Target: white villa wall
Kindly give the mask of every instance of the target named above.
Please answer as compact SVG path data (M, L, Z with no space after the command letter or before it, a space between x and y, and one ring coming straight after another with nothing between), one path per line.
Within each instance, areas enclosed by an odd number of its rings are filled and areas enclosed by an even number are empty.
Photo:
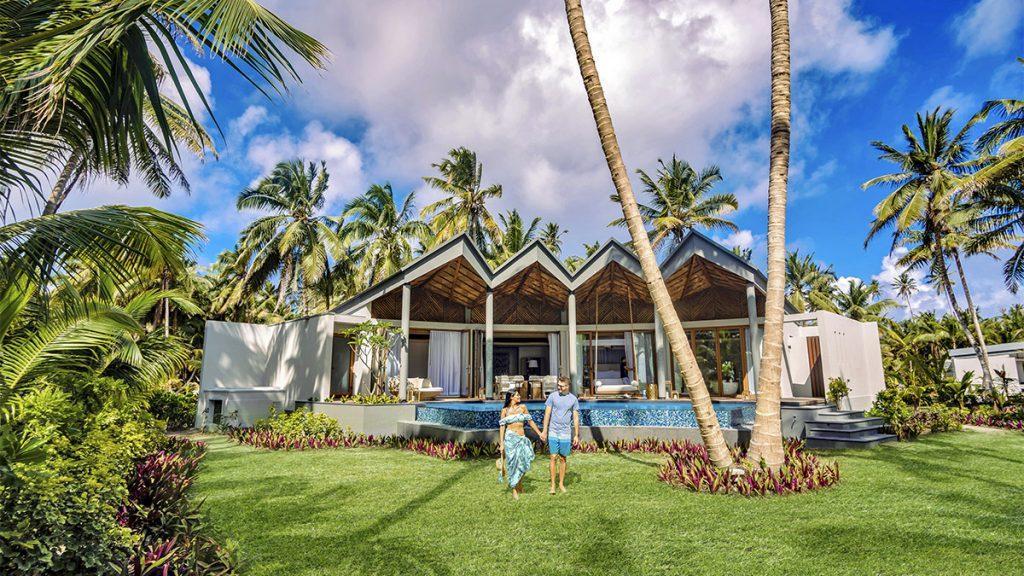
M209 321L205 326L204 355L196 424L200 426L206 424L208 399L224 400L223 412L225 416L237 411L239 424L248 425L257 417L264 415L271 404L291 410L295 401L329 394L333 319L331 315L322 315L274 325L264 325Z
M782 393L783 397L813 397L810 376L810 367L807 352L807 338L818 335L818 326L802 326L792 322L783 322L783 367Z
M1010 353L995 353L989 352L989 364L993 371L1006 370L1006 376L1010 379L1009 392L1014 393L1020 392L1024 383L1024 373L1021 369L1021 363ZM983 381L981 364L975 355L961 356L951 358L954 377L961 378L969 371L974 373L973 383L980 386Z
M855 410L866 410L871 406L877 393L884 388L884 375L881 358L880 341L876 322L860 322L832 313L820 311L815 313L821 350L822 366L826 389L831 378L845 377L849 382L851 408Z

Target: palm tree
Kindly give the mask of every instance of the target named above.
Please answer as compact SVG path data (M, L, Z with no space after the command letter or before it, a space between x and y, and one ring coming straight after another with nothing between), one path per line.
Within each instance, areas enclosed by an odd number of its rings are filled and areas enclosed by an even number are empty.
M601 247L601 243L599 242L588 243L584 242L583 245L585 252L586 258L588 258L598 251Z
M736 231L737 226L721 217L739 208L736 196L730 193L712 194L714 185L722 180L719 168L713 165L696 172L687 162L677 159L675 154L667 165L662 159L657 160L660 166L654 179L641 169L637 171L644 186L644 191L649 199L649 204L640 204L639 209L644 221L651 226L650 236L653 250L671 250L679 244L692 228ZM612 222L613 227L626 224L622 217ZM618 195L613 195L612 200L618 202Z
M892 227L893 247L907 245L910 251L900 260L900 265L908 267L929 266L936 282L945 292L956 318L961 322L982 366L983 382L990 388L992 381L987 351L960 255L965 210L967 191L957 189L961 177L973 169L975 162L970 159L967 138L971 122L955 132L950 128L955 111L936 109L923 115L917 114L917 135L907 125L903 126L905 145L903 151L878 140L871 144L882 153L880 158L899 165L899 171L874 178L861 186L865 189L880 185L894 188L874 209L875 218L864 244L881 231ZM947 260L952 257L967 304L966 314L960 307L952 287Z
M0 227L0 446L0 470L37 455L44 441L15 433L9 425L21 411L21 398L45 377L60 374L116 374L138 385L174 369L183 356L173 340L146 338L142 320L162 298L179 295L161 291L144 291L120 303L112 303L105 293L83 294L71 281L89 277L95 287L114 291L116 286L129 285L145 271L159 268L182 269L193 244L201 237L198 224L187 219L148 208L111 206L28 219Z
M835 301L833 305L824 309L844 315L852 319L864 322L876 322L883 318L886 311L897 306L896 302L890 299L880 299L880 287L877 281L867 283L855 278L848 283L846 290L836 290L834 294Z
M752 248L742 248L739 246L733 246L731 249L732 253L738 256L747 262L751 262L753 253Z
M338 234L344 244L353 248L353 256L347 261L358 262L355 266L362 286L370 286L394 274L413 258L414 243L420 236L428 233L427 226L421 221L414 218L415 208L415 192L410 192L401 204L397 203L390 183L372 185L363 195L351 201L345 208L342 215L345 221L338 229Z
M577 255L571 255L573 256L566 257L563 262L567 270L574 272L580 268L586 260L584 258Z
M917 281L909 272L905 270L892 282L891 287L896 292L897 296L905 300L909 317L913 319L914 315L911 303L911 298L918 290L918 286Z
M996 112L1001 119L986 130L978 139L976 144L979 152L983 154L986 166L968 178L968 185L982 187L992 182L996 182L1007 177L1019 179L1021 171L1024 167L1024 100L1017 98L1007 98L987 101L970 122L986 121L991 113ZM1017 58L1018 62L1024 66L1024 58Z
M786 260L786 293L788 302L800 313L828 307L824 303L830 301L833 293L836 276L831 266L823 267L814 261L814 253L801 257L798 250L788 254Z
M325 203L329 177L325 164L295 160L277 164L270 174L239 195L236 206L240 210L254 209L272 213L254 221L241 232L239 243L238 266L245 268L244 276L238 284L230 303L234 304L248 291L255 290L276 273L278 280L276 310L280 309L290 294L297 295L302 306L308 309L308 303L303 299L304 287L322 281L330 268L330 254L341 251L341 244L333 228L334 221L320 213Z
M97 0L70 3L53 0L8 0L2 3L5 22L0 45L0 75L5 81L0 93L0 188L31 189L47 202L46 213L53 213L78 173L105 174L124 181L131 166L142 170L149 187L159 193L166 190L166 177L183 178L177 166L176 142L200 139L205 135L189 103L188 93L204 94L180 48L191 45L200 55L210 54L223 61L261 91L281 91L298 76L287 55L291 53L321 69L328 50L319 42L294 28L255 2L230 2L226 0L141 0L129 6ZM41 168L60 174L49 199L39 191L37 172ZM161 79L180 103L177 107L160 92ZM203 106L213 118L209 104L203 98Z
M500 238L501 230L486 206L488 200L500 198L502 194L501 184L483 187L483 167L474 151L461 147L449 151L447 158L432 166L440 172L440 177L432 176L424 177L424 181L430 186L446 194L448 196L423 208L420 218L429 223L438 241L443 241L465 232L480 249L485 248L487 237Z
M791 101L790 40L787 0L769 0L771 22L771 111L767 249L768 257L765 309L765 324L757 389L756 414L748 455L751 460L761 462L770 469L777 470L785 463L781 427L781 367L786 278L785 217L790 148Z
M664 328L677 364L682 367L682 372L696 417L699 430L712 462L719 467L731 466L733 461L714 410L709 393L657 264L619 148L587 34L583 11L580 0L565 0L568 24L579 67L604 153L627 226L657 312L664 322Z
M527 227L517 210L511 210L504 214L499 215L502 230L499 238L492 240L490 252L492 265L497 266L506 261L529 244L536 237L541 218L534 218Z
M540 239L545 246L556 256L560 255L562 242L562 238L568 231L561 228L556 222L548 222L540 234Z

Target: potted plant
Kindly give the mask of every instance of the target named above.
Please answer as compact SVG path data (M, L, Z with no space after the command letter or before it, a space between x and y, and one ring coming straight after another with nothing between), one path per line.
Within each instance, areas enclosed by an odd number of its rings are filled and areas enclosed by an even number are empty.
M834 404L839 410L850 410L851 406L849 397L850 391L848 381L845 377L835 377L830 379L827 394L827 398L829 402Z

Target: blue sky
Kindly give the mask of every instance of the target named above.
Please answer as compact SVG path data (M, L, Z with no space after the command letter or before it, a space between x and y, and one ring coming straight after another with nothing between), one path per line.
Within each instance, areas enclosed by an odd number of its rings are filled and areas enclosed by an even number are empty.
M327 44L334 56L326 72L299 68L305 82L283 98L268 100L216 61L194 56L195 68L223 131L219 159L184 160L193 190L158 202L136 184L125 189L97 181L69 201L69 207L114 203L149 204L186 214L206 224L209 241L199 256L206 263L231 245L252 214L239 214L232 208L236 194L279 161L295 157L326 160L332 177L331 207L334 211L373 182L389 181L403 194L415 191L419 207L436 197L420 179L451 148L464 145L477 150L485 167L485 181L503 183L506 196L494 206L557 221L571 231L563 254L580 252L582 243L626 234L606 227L618 207L607 200L612 188L596 138L559 2L447 2L440 4L381 2L274 2L269 7ZM869 141L900 142L900 124L913 122L915 112L938 105L957 107L961 123L987 99L1022 95L1024 74L1013 58L1024 54L1024 4L1021 0L899 1L814 0L790 3L794 52L794 136L787 243L834 265L841 276L888 281L895 273L884 239L862 247L871 212L882 191L862 191L859 184L891 168L877 161ZM764 0L725 0L702 2L587 2L586 9L596 57L629 169L653 170L659 157L680 156L698 167L718 163L725 178L719 190L736 192L742 205L734 219L741 233L714 235L724 242L752 247L758 264L763 260L766 215L769 22ZM1021 299L1002 290L997 263L978 259L969 265L981 306L988 314ZM915 301L915 307L943 309L942 300L926 290Z

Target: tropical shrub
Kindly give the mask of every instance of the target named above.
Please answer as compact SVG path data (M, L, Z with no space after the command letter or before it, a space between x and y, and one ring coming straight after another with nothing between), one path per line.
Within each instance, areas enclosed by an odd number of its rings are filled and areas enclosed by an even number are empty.
M12 434L33 436L43 442L36 457L11 463L0 479L0 574L107 574L112 564L127 554L135 539L130 529L117 523L117 508L127 494L125 480L135 459L154 449L160 438L160 425L146 412L144 403L133 399L125 382L110 378L77 378L53 377L22 397L16 418L7 424Z
M803 492L828 487L838 483L840 477L838 463L823 463L817 456L803 451L803 442L792 440L786 442L784 464L778 472L742 459L746 454L733 448L734 456L743 463L745 474L736 474L730 470L716 467L711 461L704 446L685 442L670 454L670 459L659 469L659 479L671 485L699 492L753 496L780 495Z
M133 552L122 564L122 571L131 574L166 574L185 575L232 574L235 565L231 551L222 547L209 535L203 523L199 504L192 500L189 493L198 472L200 462L205 453L205 444L178 437L165 442L161 449L137 460L127 482L128 494L117 513L118 524L131 529L138 539Z
M324 414L314 413L302 408L290 412L278 411L271 405L267 418L257 420L253 425L256 430L269 432L280 435L289 440L306 440L310 439L323 440L329 438L336 438L344 435L344 431L339 423L331 417Z
M195 423L198 395L197 391L193 388L177 391L164 388L157 388L151 394L149 400L150 413L157 418L166 422L167 429L171 431L185 430L193 427Z
M965 409L950 407L940 403L922 404L915 391L895 386L888 386L878 394L874 403L865 415L883 418L887 428L901 440L911 439L928 432L959 430L967 413Z
M355 394L357 395L339 396L328 399L327 401L332 402L366 405L397 404L401 402L398 396L389 394Z

